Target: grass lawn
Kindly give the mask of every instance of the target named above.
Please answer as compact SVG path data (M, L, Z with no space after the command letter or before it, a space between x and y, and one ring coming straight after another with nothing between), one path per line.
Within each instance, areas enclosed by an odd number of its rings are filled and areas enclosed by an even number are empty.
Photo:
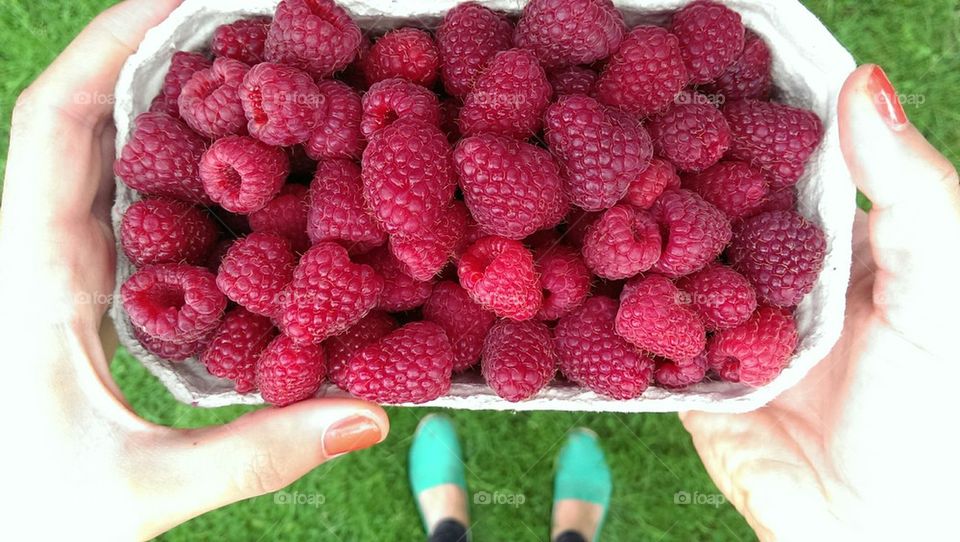
M465 446L470 491L522 496L523 504L474 505L474 540L545 540L547 533L554 457L567 430L578 425L589 426L601 436L614 472L616 490L604 540L753 540L753 533L730 505L676 505L673 496L680 491L714 496L718 492L703 470L689 439L674 415L627 415L560 413L486 413L452 412ZM411 433L426 409L389 409L393 426L390 438L378 447L325 464L289 488L311 504L284 504L271 495L230 506L196 519L162 536L169 540L421 540L420 521L406 489L405 457ZM960 163L960 10L956 0L910 0L903 2L864 2L856 0L805 0L860 61L884 64L908 104L907 110L916 124L956 165ZM0 165L5 164L10 111L16 97L84 25L112 0L75 0L68 2L37 2L33 0L0 0L0 150ZM249 408L195 409L177 403L135 360L121 351L114 362L114 375L136 411L151 421L181 428L224 423L244 413Z

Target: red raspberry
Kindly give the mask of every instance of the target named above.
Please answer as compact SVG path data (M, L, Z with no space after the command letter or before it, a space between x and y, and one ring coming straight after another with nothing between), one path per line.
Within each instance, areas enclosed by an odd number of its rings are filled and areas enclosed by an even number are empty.
M164 78L160 95L156 97L161 101L155 102L157 108L151 107L150 111L165 113L175 118L179 118L179 109L178 100L183 87L190 79L195 72L209 68L213 64L207 57L200 53L180 51L175 51L172 56L170 66Z
M672 360L685 360L696 356L704 349L706 342L706 331L695 310L685 303L685 295L668 278L657 275L649 275L644 278L638 278L628 283L621 294L621 303L616 319L616 330L619 335L642 350Z
M308 74L292 67L278 64L263 63L255 66L248 71L238 91L248 123L248 128L250 135L269 145L280 146L290 146L307 141L320 121L320 106L322 99L317 86Z
M484 343L482 353L482 373L487 383L497 395L511 402L518 402L532 397L538 393L554 378L556 371L556 358L549 328L543 323L534 321L520 322L501 320L490 329Z
M591 63L607 57L616 50L626 31L622 15L611 0L531 0L524 8L516 28L515 41L517 47L533 50L545 67L552 68Z
M488 236L477 241L461 256L458 266L458 274L460 283L476 303L500 316L518 321L529 320L538 313L542 305L542 291L532 255L520 242L496 236Z
M706 355L702 353L690 359L680 361L658 360L654 374L656 384L661 387L672 390L681 390L702 381L706 375L708 367Z
M431 322L415 322L406 325L375 342L354 353L348 362L344 377L347 390L356 397L381 403L423 403L438 398L450 389L453 361L453 351L443 328Z
M311 397L317 392L324 380L326 367L322 345L296 343L285 335L277 335L262 352L255 368L256 382L264 401L278 407L286 406Z
M803 174L808 160L823 139L823 124L814 112L775 103L752 100L741 100L728 103L723 110L732 134L731 158L742 160L762 169L767 173L771 188L775 190L793 186Z
M217 289L215 276L204 268L181 264L159 264L142 268L129 277L121 289L122 302L132 324L151 336L161 340L182 343L194 342L206 336L220 324L228 299Z
M400 119L415 119L433 126L440 126L440 105L437 97L432 91L404 79L394 78L380 81L372 85L362 98L362 112L361 132L369 139L377 132Z
M357 351L368 345L377 341L397 328L397 323L390 315L379 311L372 311L358 323L343 334L331 337L322 343L326 353L327 365L327 374L332 382L342 389L346 389L345 375L347 364L351 356Z
M616 334L614 329L618 306L614 299L600 296L590 298L579 310L561 319L554 331L554 342L560 370L570 380L599 394L621 400L633 399L640 396L651 383L654 361Z
M222 378L227 378L234 381L236 392L247 393L256 389L255 367L261 353L276 335L276 330L269 319L249 312L238 306L227 313L222 323L216 330L209 344L200 356L200 360L210 374Z
M268 61L283 64L287 64L312 73L319 78L324 78L346 67L356 57L361 41L361 31L346 11L331 0L282 0L277 7L265 43L265 56Z
M548 72L548 79L553 89L555 96L560 97L570 95L592 95L594 87L598 78L598 73L590 69L577 66L572 66L560 70Z
M545 115L545 137L551 151L563 166L572 203L588 211L599 211L611 207L624 196L630 184L648 165L653 153L650 137L645 130L636 123L627 122L607 112L604 106L587 96L567 96L561 98L547 109Z
M205 141L181 121L164 113L147 113L139 115L135 120L135 128L115 161L114 172L129 187L146 195L166 196L194 203L206 204L211 201L204 191L198 173L198 164L205 149Z
M228 298L252 312L273 318L278 315L283 290L291 281L296 263L296 259L287 240L277 235L266 233L252 233L246 237L238 240L229 248L218 269L217 285Z
M479 360L486 335L496 318L493 313L485 310L471 300L468 293L453 281L443 281L434 285L431 295L422 308L423 319L441 325L450 340L454 355L453 372L460 372L472 367Z
M214 33L211 44L211 50L215 56L234 59L251 66L263 62L266 37L272 20L270 17L256 17L248 19L242 19L218 27Z
M349 244L360 244L368 246L379 246L386 242L386 235L378 226L375 219L368 212L364 201L360 167L348 160L326 160L318 166L310 188L310 198L307 227L308 234L313 243L325 241L343 241Z
M546 150L524 142L492 134L484 134L462 139L455 149L453 155L465 201L477 223L487 232L518 240L546 227L557 224L557 214L565 214L567 207L562 178L555 162ZM558 207L562 207L565 212L557 213Z
M194 265L199 265L205 262L217 241L218 231L212 219L205 213L192 205L179 201L161 198L152 198L135 202L125 211L120 227L120 241L127 258L137 267L153 264L185 262Z
M339 158L359 159L365 144L360 127L362 112L361 98L358 93L342 82L333 80L324 80L317 85L321 99L316 127L305 145L307 155L316 160Z
M772 58L771 52L762 38L752 33L748 32L743 52L730 68L715 81L702 87L702 91L707 94L723 96L726 102L743 99L767 99L771 93L772 85L772 76L771 72Z
M681 180L672 163L657 157L651 159L649 166L632 181L625 196L621 202L629 204L640 209L649 209L665 190L680 188Z
M151 354L171 362L179 362L195 356L202 352L206 348L210 341L210 337L203 337L195 341L186 342L168 341L152 337L136 326L132 326L133 334L144 349Z
M747 322L735 328L717 333L711 339L707 349L708 362L723 380L742 383L754 387L762 386L772 381L787 364L797 345L798 337L795 322L789 312L782 309L761 306Z
M680 289L687 293L689 302L699 314L707 330L712 331L728 329L740 325L752 315L757 306L756 293L748 280L743 276L730 268L720 264L713 264L700 271L680 279L677 284Z
M368 86L392 78L400 78L428 88L432 87L437 80L440 67L440 56L432 37L427 32L414 28L400 28L388 32L374 43L364 59L363 67Z
M797 209L797 204L796 191L792 186L778 190L769 192L767 196L759 205L751 211L750 216L755 216L762 213L772 211L792 211Z
M661 254L661 235L657 222L645 211L634 208L628 205L616 205L604 213L599 220L593 223L589 228L583 242L583 253L586 264L597 276L613 280L629 278L648 270L657 262Z
M651 271L675 278L700 270L719 255L730 240L732 235L730 223L723 213L694 193L686 190L668 190L657 200L651 210L651 214L660 226L663 243L662 255Z
M464 97L464 104L460 112L459 124L462 134L468 136L480 133L492 133L524 139L539 131L543 113L550 102L552 91L545 73L533 53L522 49L512 49L497 53L492 57L468 94Z
M287 239L295 252L301 253L307 250L311 243L307 234L308 190L305 186L298 184L286 184L281 190L277 196L260 209L251 213L248 218L251 229L255 232L272 233Z
M781 307L795 306L812 290L822 268L826 249L825 235L821 229L794 211L774 211L760 214L745 220L738 225L728 252L728 257L733 267L745 275L754 284L759 299L765 303Z
M452 199L456 185L456 175L451 157L451 149L445 135L434 125L411 119L402 119L381 130L363 152L362 173L365 200L385 230L392 234L416 235L425 231L438 221Z
M639 26L630 31L624 38L618 50L607 61L595 86L596 97L602 103L628 111L645 117L664 110L672 104L675 98L687 84L689 77L681 56L678 39L663 28L650 26Z
M412 278L403 271L402 265L390 252L386 247L380 247L359 258L358 261L366 264L373 268L384 280L384 287L379 297L377 309L389 312L402 312L412 310L421 306L429 297L432 291L433 283L429 281L419 281Z
M543 303L537 317L543 320L556 320L568 314L584 303L590 291L591 276L590 272L577 252L561 244L539 251L536 263L543 292Z
M670 31L679 38L682 57L691 77L691 83L698 84L708 83L718 78L732 66L743 50L745 38L745 28L738 13L718 3L704 0L698 0L674 14Z
M358 322L377 305L379 296L384 286L384 281L370 266L351 262L346 249L334 243L322 242L315 245L303 255L293 274L293 279L283 293L279 323L283 332L299 343L319 343L328 337L342 333Z
M180 117L193 129L200 134L212 139L245 132L247 123L238 93L239 88L249 68L246 64L227 58L219 58L214 61L212 67L195 72L188 82L184 85L178 101Z
M757 207L765 200L769 189L763 172L747 163L738 161L722 161L700 173L685 178L686 187L695 192L726 214L732 220L752 215Z
M678 103L667 110L664 114L653 119L648 125L648 129L658 155L668 159L681 170L695 172L702 171L717 163L731 146L731 133L723 114L712 105L705 103Z
M229 136L216 140L202 156L199 167L199 172L205 192L226 210L235 213L250 213L261 208L277 195L284 184L289 173L289 159L282 149L270 146L250 137L244 136Z
M436 33L436 40L441 59L441 76L446 92L452 96L463 97L469 92L480 73L489 59L498 52L509 49L512 45L513 26L507 17L475 2L467 2L453 8L446 13Z
M389 244L391 251L401 264L403 271L418 281L427 281L438 275L461 247L466 233L468 217L468 211L462 202L456 201L441 216L440 220L429 229L421 234L415 235L396 234L391 236Z

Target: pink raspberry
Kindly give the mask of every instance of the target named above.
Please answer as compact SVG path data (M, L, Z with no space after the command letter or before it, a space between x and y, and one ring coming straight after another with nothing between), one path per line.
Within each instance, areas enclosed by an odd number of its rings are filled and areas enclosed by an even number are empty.
M626 279L648 270L657 262L661 255L661 235L657 222L645 211L621 204L615 206L603 213L600 219L590 226L584 239L582 252L587 266L598 276L613 280Z
M380 81L372 85L362 98L362 109L361 132L369 139L377 132L400 119L415 119L433 126L440 126L440 106L437 96L430 90L404 79L393 78Z
M681 170L693 172L702 171L717 163L731 146L731 133L723 114L712 105L695 101L691 103L677 103L663 114L651 120L647 126L657 154L669 160Z
M246 237L238 240L229 248L219 267L216 281L219 288L228 298L254 313L273 318L278 315L283 291L293 278L293 271L296 265L296 259L287 240L277 235L266 233L252 233Z
M183 87L190 79L195 72L209 68L213 64L207 57L200 53L181 51L175 51L172 56L170 66L164 78L161 91L150 110L152 112L165 113L175 118L179 118L179 109L178 100Z
M359 322L344 333L330 338L323 342L323 346L326 353L327 365L327 374L332 382L342 389L346 388L345 373L350 357L357 351L387 335L397 328L397 322L389 315L380 311L372 311Z
M256 382L264 401L278 407L286 406L309 398L316 394L324 380L326 369L323 347L317 344L298 344L285 335L277 335L262 352L255 368Z
M555 68L590 63L607 57L616 50L626 31L622 15L610 0L531 0L524 8L516 29L515 42L518 47L532 50L546 68Z
M391 78L400 78L428 88L432 87L438 78L440 66L440 55L430 34L422 30L407 27L390 31L376 41L365 56L363 66L366 80L369 85Z
M668 278L658 275L649 275L644 278L634 279L627 284L621 294L621 303L616 319L616 330L619 335L643 351L672 360L686 360L699 354L706 346L706 331L695 310L685 303L685 295Z
M624 38L619 48L607 61L595 86L596 97L602 103L646 117L664 110L672 104L675 98L687 84L689 77L681 55L678 39L663 28L651 26L639 26L630 31Z
M660 226L663 243L660 260L650 269L654 272L676 278L699 270L718 257L732 237L731 225L723 213L694 193L687 190L668 190L657 200L651 210L651 214Z
M728 257L733 267L745 275L755 287L759 299L768 304L781 307L795 306L812 290L822 268L826 250L825 236L821 229L794 211L773 211L754 216L738 224L728 251Z
M188 342L168 341L152 337L136 326L132 326L133 335L147 352L160 358L172 362L179 362L195 356L199 354L206 348L210 341L210 337L203 337L197 340Z
M339 158L359 159L365 143L360 126L362 114L361 98L357 92L342 82L333 80L323 80L317 86L321 99L316 127L305 145L307 155L316 160Z
M251 66L263 62L266 37L272 21L271 17L254 17L256 18L242 19L218 27L214 33L211 44L211 50L215 56L234 59Z
M217 289L215 276L204 268L181 264L159 264L142 268L129 277L121 289L122 302L132 324L154 338L183 344L196 341L206 336L220 324L228 299Z
M548 72L548 79L553 89L555 96L560 97L570 95L592 95L594 87L598 78L598 73L588 68L576 66L571 66L558 70Z
M538 321L516 322L502 319L490 329L485 340L482 352L482 373L487 383L497 395L511 402L519 402L530 398L537 394L554 378L556 371L556 358L550 331L546 325Z
M550 103L552 90L544 72L533 53L521 48L498 52L492 57L470 91L465 97L463 106L460 112L459 124L462 134L469 136L481 133L491 133L524 139L539 131L543 112Z
M542 305L542 289L536 271L532 254L520 242L496 236L488 236L477 241L461 256L458 266L458 275L460 283L476 303L502 317L520 321L529 320L538 313Z
M699 314L707 330L712 331L728 329L744 323L753 313L757 306L756 293L747 278L726 266L719 264L712 264L702 270L682 278L677 283L678 287L688 294L689 302Z
M468 93L487 62L495 53L512 48L513 25L505 15L493 11L475 2L468 2L457 6L447 12L436 33L436 40L441 60L441 76L446 92L452 96L463 97Z
M443 281L434 285L431 295L422 308L423 319L437 324L443 328L450 340L454 355L453 372L461 372L475 365L480 357L486 335L496 319L495 315L473 302L466 291L453 281Z
M726 102L743 99L768 99L772 89L772 76L771 72L772 56L770 51L763 39L755 34L748 31L743 52L730 68L715 81L702 87L703 93L723 96Z
M249 312L241 307L237 307L228 312L212 337L209 344L200 356L200 360L211 375L232 380L238 393L247 393L256 389L256 365L261 353L276 335L276 330L269 319Z
M701 84L713 81L726 72L743 51L745 38L745 28L738 13L716 2L705 0L699 0L674 13L670 31L679 38L681 51L685 64L691 76L691 84Z
M372 215L367 211L363 196L363 186L360 167L348 160L326 160L318 166L311 185L307 227L309 236L313 243L325 241L342 241L349 245L359 244L369 247L383 245L386 241L386 235L380 228Z
M590 292L591 276L590 272L577 252L561 244L539 250L536 262L537 269L540 274L540 280L543 292L543 303L537 318L548 321L556 320L568 314L583 304Z
M530 144L494 134L484 134L462 139L455 149L453 155L465 201L477 223L489 233L519 240L541 229L553 226L559 221L557 215L564 215L568 206L559 169L550 154L545 150Z
M572 203L588 211L599 211L611 207L624 196L631 182L648 166L653 150L649 135L638 123L626 121L608 113L606 108L592 98L585 96L565 96L549 107L545 114L545 137L551 151L563 166L568 189Z
M390 404L403 403L423 403L438 398L450 389L453 362L453 351L443 328L431 322L415 322L406 325L375 342L354 353L347 365L344 376L346 388L351 394L362 399Z
M377 309L388 312L402 312L412 310L421 306L430 297L434 282L416 280L405 273L400 262L394 257L386 247L380 247L357 259L359 262L367 264L375 270L384 280L384 287L379 297Z
M239 88L249 68L246 64L227 58L217 58L210 68L197 71L183 87L178 100L180 117L195 131L211 139L245 132L247 123L238 93Z
M361 41L362 32L346 11L331 0L282 0L277 7L265 41L265 56L268 61L281 64L287 64L312 73L319 78L324 78L346 67L356 57Z
M633 399L640 396L651 383L654 361L615 333L615 323L618 307L616 300L598 295L589 299L579 310L561 319L554 331L554 342L560 370L570 380L599 394L621 400Z
M301 253L307 250L311 243L307 233L308 197L308 189L302 185L293 183L284 185L277 196L260 209L249 214L248 219L251 229L255 232L271 233L287 239L295 252Z
M217 241L218 233L216 226L210 216L192 205L179 201L162 198L151 198L135 202L125 211L120 227L120 242L126 257L137 267L153 264L185 262L194 265L199 265L205 262Z
M680 188L681 180L672 163L654 156L646 169L632 180L626 194L621 202L631 205L640 209L649 209L665 190Z
M759 214L771 211L792 211L797 209L797 204L796 191L793 186L769 192L764 200L755 208L751 211L750 216L755 216Z
M389 246L392 253L399 261L404 272L418 281L427 281L438 275L461 247L465 236L469 214L463 203L456 200L441 216L439 220L429 229L420 234L411 235L397 234L390 236Z
M315 245L303 255L293 274L293 279L283 292L279 324L282 331L296 341L302 343L318 343L331 336L343 333L358 322L377 305L379 296L384 286L384 281L370 266L351 262L346 249L334 243L322 242Z
M250 137L244 136L229 136L216 140L202 156L199 167L199 172L205 192L217 203L230 212L239 213L249 213L260 209L278 194L284 184L289 173L289 160L282 149L270 146Z
M751 215L765 199L769 191L764 172L745 162L735 161L722 161L698 174L692 175L686 178L686 187L695 192L726 214L732 220Z
M208 204L210 200L204 191L198 172L198 164L205 149L205 141L181 121L165 114L148 112L140 115L134 120L135 128L114 163L114 173L129 187L146 195L165 196L194 203Z
M705 378L708 367L706 355L702 353L701 354L686 360L675 361L667 360L658 360L654 374L656 384L661 387L672 390L681 390L700 382Z
M710 366L724 381L739 382L754 387L763 386L776 378L789 361L797 345L798 337L794 319L788 311L772 307L761 306L748 321L737 327L714 334L707 348L707 358Z
M307 141L319 122L321 97L317 86L308 74L290 66L267 63L262 63L250 68L239 89L239 95L245 115L248 121L247 127L250 135L269 145L280 146L291 146Z

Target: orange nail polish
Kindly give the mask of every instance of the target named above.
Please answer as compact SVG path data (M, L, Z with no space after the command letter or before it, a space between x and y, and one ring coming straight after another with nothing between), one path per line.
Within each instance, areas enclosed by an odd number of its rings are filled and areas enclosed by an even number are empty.
M878 110L881 115L891 128L898 130L909 124L907 116L897 93L889 79L881 67L875 66L871 74L868 87L873 96L874 102Z
M383 436L379 425L369 418L361 415L356 415L337 422L328 428L323 438L323 445L326 456L330 457L367 448L380 442Z

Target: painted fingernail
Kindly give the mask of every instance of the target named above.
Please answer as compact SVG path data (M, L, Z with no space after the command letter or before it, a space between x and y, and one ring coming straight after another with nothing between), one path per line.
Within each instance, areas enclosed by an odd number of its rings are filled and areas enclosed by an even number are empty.
M364 449L379 443L383 437L380 427L377 423L368 417L361 415L356 415L339 421L328 428L323 438L323 445L326 456L331 457L353 451Z
M878 110L881 115L891 128L898 130L908 125L909 121L896 91L883 69L879 66L875 66L871 74L868 87L873 96L874 102Z

